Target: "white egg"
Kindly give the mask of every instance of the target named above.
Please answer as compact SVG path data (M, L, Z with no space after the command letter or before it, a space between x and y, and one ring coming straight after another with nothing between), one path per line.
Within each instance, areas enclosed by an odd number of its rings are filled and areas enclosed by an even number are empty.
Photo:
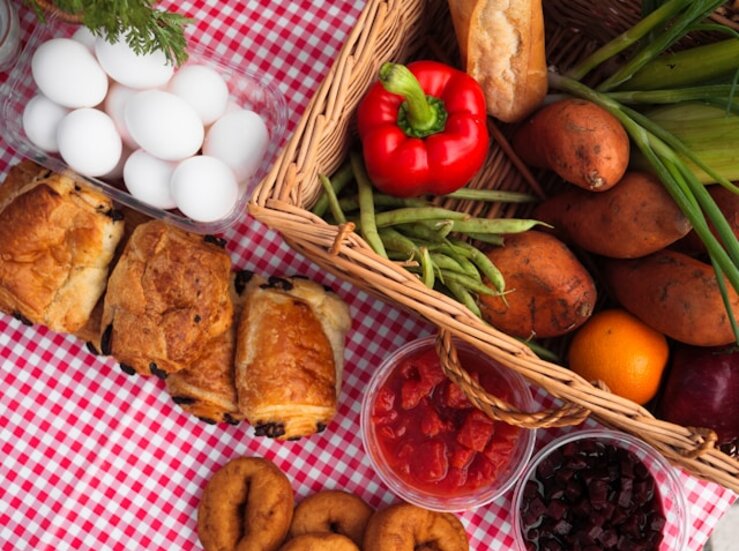
M112 119L102 111L91 108L82 108L70 112L59 124L57 136L59 151L63 159L72 169L85 176L95 177L105 175L114 169L120 158L122 151L122 143Z
M178 161L194 155L203 144L204 128L195 110L184 100L173 94L159 90L147 90L133 95L126 103L124 114L125 125L134 141L151 154L164 160Z
M200 117L204 125L209 125L219 118L225 112L229 96L228 86L223 78L212 68L202 65L188 65L179 70L173 77L168 86L168 90L186 101L193 107Z
M41 92L51 100L65 107L71 108L92 107L102 102L108 90L108 81L107 76L88 49L79 42L65 38L54 38L41 44L34 53L31 63L32 75Z
M239 189L235 176L229 167L221 161L213 157L199 155L181 162L174 171L170 184L172 194L178 208L187 216L195 221L206 222L212 222L226 217L233 209L238 199Z
M173 65L169 64L163 52L159 50L149 54L139 55L131 49L123 37L113 44L102 38L97 38L95 45L95 53L100 64L106 73L114 80L128 87L139 89L155 88L165 85L171 77L174 71Z
M92 53L94 53L94 48L97 38L90 30L90 29L84 26L80 26L73 34L71 38L76 41L80 42L82 44Z
M53 102L41 94L37 94L27 103L22 116L22 124L25 134L32 143L41 149L49 153L58 152L57 131L60 121L69 113L68 109Z
M113 83L105 99L104 106L105 112L112 118L123 141L127 146L133 149L137 149L138 145L131 136L126 126L124 116L126 102L131 97L140 91L122 85L118 83Z
M123 175L125 184L128 190L135 198L156 208L167 209L175 208L176 204L170 191L170 182L172 174L178 163L159 159L149 154L144 149L139 149L131 154L124 167Z
M255 112L243 109L225 114L212 125L209 129L203 145L203 153L217 158L225 162L234 172L239 181L245 181L256 173L265 155L269 142L269 133L263 119Z

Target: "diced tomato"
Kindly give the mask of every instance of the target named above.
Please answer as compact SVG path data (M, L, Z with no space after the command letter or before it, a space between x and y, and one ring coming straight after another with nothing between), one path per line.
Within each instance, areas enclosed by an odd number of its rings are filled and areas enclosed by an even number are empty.
M447 429L447 426L443 422L436 411L429 407L426 408L420 421L420 430L423 435L428 437L432 437L436 436Z
M396 410L392 410L380 415L376 415L372 418L374 423L377 425L387 425L393 423L399 418L399 414Z
M441 368L438 358L435 353L430 357L421 357L417 363L417 367L420 381L424 382L432 388L445 380L446 378Z
M477 452L471 449L461 446L454 448L451 456L450 463L451 466L457 469L464 469L469 466Z
M395 394L391 388L384 386L378 390L374 404L374 413L387 413L393 411L395 403Z
M433 439L422 442L411 458L411 472L414 473L415 477L424 482L435 482L444 479L448 473L449 463L446 443L438 439Z
M448 472L447 476L445 480L445 484L449 487L454 488L462 487L466 484L468 475L466 467L462 469L451 467Z
M478 455L476 459L468 470L468 481L472 481L474 486L477 487L488 483L494 479L497 473L496 467L482 455Z
M426 383L419 381L408 380L403 382L401 389L401 407L405 410L410 410L418 406L424 398L429 397L433 388Z
M473 407L472 404L459 386L451 381L450 380L443 390L443 404L448 407L459 409L467 409Z
M499 434L496 432L495 438L491 440L482 453L486 459L498 467L501 468L508 464L514 445L508 438L499 438Z
M476 409L469 412L458 432L456 440L462 445L479 452L482 452L493 435L495 431L495 427L494 422L479 410Z

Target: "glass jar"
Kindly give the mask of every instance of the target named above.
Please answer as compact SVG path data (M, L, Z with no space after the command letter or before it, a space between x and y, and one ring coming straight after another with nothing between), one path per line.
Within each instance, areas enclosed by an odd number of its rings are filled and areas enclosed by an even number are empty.
M0 0L0 72L8 70L12 66L16 59L20 50L20 28L18 15L14 6L10 0Z

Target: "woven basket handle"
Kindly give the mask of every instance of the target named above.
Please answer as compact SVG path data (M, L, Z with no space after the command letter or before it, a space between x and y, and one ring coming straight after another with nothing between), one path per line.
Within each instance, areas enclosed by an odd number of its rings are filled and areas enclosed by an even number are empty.
M81 14L72 14L59 9L49 0L36 0L40 8L48 13L56 16L57 18L69 23L82 23L83 18Z
M451 333L447 330L440 329L436 342L436 349L444 373L450 380L459 386L473 405L485 413L488 417L516 426L529 429L570 426L581 424L589 415L589 410L580 406L568 403L559 408L554 408L531 413L518 410L506 402L490 394L461 367Z

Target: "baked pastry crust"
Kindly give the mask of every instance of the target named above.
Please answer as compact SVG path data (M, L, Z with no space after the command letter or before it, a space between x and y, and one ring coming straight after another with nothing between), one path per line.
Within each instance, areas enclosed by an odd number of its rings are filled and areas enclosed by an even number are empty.
M229 290L231 267L230 257L224 249L198 235L188 233L156 219L140 225L135 229L110 277L105 297L102 324L102 352L116 357L125 372L147 376L152 374L164 378L191 365L203 353L203 347L224 333L232 324L233 304Z
M123 233L124 225L111 200L97 191L70 177L54 173L29 161L24 161L12 168L0 190L0 310L12 314L29 324L42 324L55 331L74 333L86 324L98 300L104 292L110 264Z
M336 412L343 370L344 337L351 324L347 306L340 298L316 283L300 278L272 278L266 283L252 281L248 288L246 302L237 331L236 370L236 385L241 411L254 427L256 434L281 439L296 439L323 430Z
M189 366L167 377L166 382L167 389L173 400L185 410L206 423L213 424L221 422L237 425L244 417L239 408L235 383L235 368L234 363L236 331L245 295L245 285L253 276L252 272L238 271L232 274L231 294L234 305L234 314L229 329L217 337L202 349L202 354Z

